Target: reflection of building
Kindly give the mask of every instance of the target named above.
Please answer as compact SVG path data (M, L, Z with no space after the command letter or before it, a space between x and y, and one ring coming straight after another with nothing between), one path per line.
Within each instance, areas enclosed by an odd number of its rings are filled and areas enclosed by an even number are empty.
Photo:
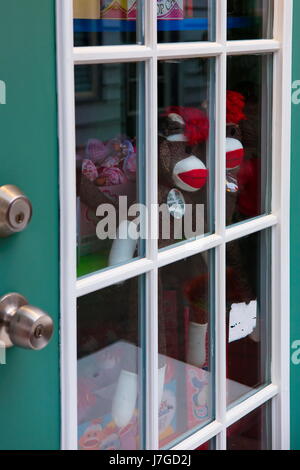
M171 1L165 0L158 0L157 3L157 15L159 19L171 20L176 19L183 19L184 17L184 1L182 0L174 0L170 2Z
M136 0L101 0L101 19L115 19L119 20L120 19L124 20L129 19L136 19L136 4L137 4Z
M100 0L74 0L74 18L87 19L100 19Z

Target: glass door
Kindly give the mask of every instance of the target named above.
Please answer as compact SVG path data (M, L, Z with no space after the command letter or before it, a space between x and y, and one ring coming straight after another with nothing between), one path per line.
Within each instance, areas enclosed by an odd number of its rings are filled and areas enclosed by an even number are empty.
M62 400L63 448L84 450L195 449L280 449L289 447L288 360L288 244L289 98L291 2L278 0L237 1L213 0L73 0L58 1L58 68L60 117L61 189Z

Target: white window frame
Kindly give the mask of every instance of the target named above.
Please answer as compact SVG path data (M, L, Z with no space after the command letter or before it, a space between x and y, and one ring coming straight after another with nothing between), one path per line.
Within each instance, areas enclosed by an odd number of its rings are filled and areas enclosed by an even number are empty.
M266 402L272 399L273 421L273 449L290 449L289 362L289 238L290 134L291 112L290 106L292 18L293 0L275 0L274 40L226 41L226 0L216 0L217 6L216 42L157 44L156 2L146 0L145 45L84 47L73 48L73 15L72 0L56 0L60 163L61 257L61 402L62 438L61 445L63 449L77 449L77 377L76 306L77 298L123 280L145 274L148 288L147 317L147 348L148 365L147 370L146 441L147 449L159 449L157 376L158 364L157 278L158 268L209 249L216 249L217 297L216 306L216 420L180 443L174 449L188 450L196 448L215 436L218 450L226 450L226 431L229 426ZM187 245L178 246L158 253L157 242L152 239L148 243L146 257L126 265L90 275L89 277L77 280L76 273L76 195L75 146L74 65L134 61L144 61L146 65L146 115L147 201L148 205L157 203L157 61L170 57L178 58L197 57L215 57L217 70L216 123L217 160L215 201L216 211L216 230L213 235L189 243L187 252ZM224 185L225 177L226 79L227 55L239 55L249 53L274 53L274 61L272 214L226 229L225 218L226 207ZM228 411L226 407L226 326L225 289L225 259L226 243L267 228L272 229L272 383ZM157 233L157 218L153 217L148 220L150 233Z

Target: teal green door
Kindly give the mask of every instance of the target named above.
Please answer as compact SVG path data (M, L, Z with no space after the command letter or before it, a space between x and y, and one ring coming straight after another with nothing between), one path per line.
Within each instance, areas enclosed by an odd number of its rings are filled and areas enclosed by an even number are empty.
M31 199L33 207L33 219L27 230L8 239L0 239L0 295L13 291L23 294L33 304L47 311L54 320L55 334L50 345L42 351L35 352L13 348L6 352L6 364L0 365L0 449L57 449L60 445L59 351L58 336L59 322L59 257L58 160L55 39L55 0L11 0L1 3L0 22L0 126L1 156L0 185L11 184L19 186Z
M291 447L295 450L300 450L300 431L299 427L300 417L300 402L299 398L300 382L300 312L299 308L300 302L300 292L299 288L300 278L300 206L299 188L300 168L300 143L299 136L300 116L299 85L295 82L300 80L300 55L299 48L300 34L299 30L300 10L300 1L294 1L294 21L293 44L293 85L298 87L293 89L292 122L292 144L291 199Z
M58 185L58 159L55 39L55 0L11 0L1 3L0 26L0 120L1 158L0 185L14 184L22 188L33 203L33 219L27 231L7 239L0 239L0 295L15 291L25 295L31 303L47 311L54 320L55 334L50 345L42 351L34 352L13 348L6 352L6 364L0 365L0 449L59 449L60 442L59 343L58 339L59 319L59 208ZM300 450L300 435L299 431L300 413L299 391L300 387L300 317L299 313L300 297L300 215L299 179L300 173L300 143L299 139L300 105L293 105L291 215L291 383L291 448ZM300 58L299 47L300 35L298 25L300 17L300 2L294 1L294 55L293 80L300 80Z

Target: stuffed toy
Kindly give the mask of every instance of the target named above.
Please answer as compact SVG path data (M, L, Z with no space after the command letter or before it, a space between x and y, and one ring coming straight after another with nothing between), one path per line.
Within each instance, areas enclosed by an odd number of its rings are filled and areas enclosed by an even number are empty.
M159 249L170 247L178 242L173 236L175 220L181 220L184 225L186 203L195 210L197 204L203 204L205 208L203 225L205 234L208 230L207 215L208 198L207 193L209 175L207 167L207 140L209 136L209 122L204 109L177 107L168 107L160 117L159 126L158 203L167 205L171 215L171 237L165 240L162 236L163 221L161 217L158 245ZM208 366L207 336L208 332L210 279L206 253L191 258L174 269L174 265L166 266L159 271L158 286L158 301L159 323L158 333L159 361L158 379L159 385L158 397L162 399L166 364L165 357L171 357L199 368ZM245 98L239 92L227 91L226 160L226 209L228 226L234 222L239 194L239 172L245 156L240 123L247 118L244 112ZM250 285L240 249L237 244L229 244L227 249L228 313L232 303L248 303L256 297ZM138 381L136 364L134 368L128 364L119 377L123 387L118 386L113 401L113 417L118 426L126 426L131 418L135 408ZM125 257L119 247L127 248L124 243L116 240L113 245L112 252L118 252L120 257L124 261ZM174 348L174 337L178 338ZM127 253L131 259L133 253ZM114 257L113 265L118 261Z
M164 240L162 230L162 220L161 218L158 244L159 250L182 241L175 238L174 233L175 219L184 225L186 204L190 204L195 213L197 203L207 205L207 183L208 179L206 142L209 135L209 121L204 110L193 108L171 107L166 109L160 118L159 129L159 147L158 151L159 165L158 205L167 205L170 215L170 237ZM209 282L205 254L190 259L181 270L171 265L160 270L158 282L158 310L159 314L158 337L159 351L158 389L159 404L162 398L166 371L166 356L201 367L207 363L206 339L208 327L208 290ZM112 405L112 416L118 427L125 427L132 418L136 404L138 389L137 358L127 359L120 375ZM117 237L112 246L110 257L110 265L131 260L135 250L134 245ZM137 329L126 340L138 346ZM137 325L136 308L129 323ZM138 298L137 283L129 295ZM118 229L129 231L130 221L124 221L125 226ZM208 221L204 220L202 225L206 231ZM178 340L174 349L174 334ZM188 331L186 335L179 333L185 329ZM201 286L197 296L194 291ZM203 215L206 220L206 210ZM174 325L173 331L169 326Z
M241 191L243 187L243 179L241 175L248 164L246 158L246 154L249 150L249 142L245 138L244 127L246 122L248 128L254 125L249 122L249 116L245 114L246 101L244 96L241 93L233 91L227 91L227 96L226 157L226 213L227 225L231 225L237 221ZM228 304L244 302L248 303L254 298L253 291L249 286L248 273L242 261L244 257L241 253L238 242L227 244L227 298ZM252 199L252 195L248 194L247 200Z
M163 221L161 217L158 244L160 250L186 239L177 240L174 235L174 227L179 221L184 225L186 204L191 205L195 217L197 204L204 204L203 223L204 233L208 233L208 194L209 176L207 154L207 142L209 135L209 122L205 109L174 106L164 110L159 119L158 154L158 204L167 206L170 217L170 237L164 239L162 231ZM207 254L203 253L180 263L176 267L169 265L159 270L158 285L158 344L159 348L158 391L159 404L162 400L166 371L166 357L171 357L188 364L201 368L208 366L207 338L208 334L210 281ZM89 142L82 168L81 187L81 199L90 207L94 209L103 203L112 202L118 208L118 195L129 195L129 203L136 202L135 178L136 170L136 150L131 140L126 137L121 137L104 144L98 142ZM138 329L138 283L135 278L124 286L119 285L120 295L124 300L124 328L116 336L136 346L134 353L123 358L123 362L112 400L112 417L118 428L125 428L131 421L135 411L138 392L138 347L140 343ZM240 123L247 118L244 113L245 101L243 95L231 91L227 93L226 168L226 198L227 224L233 223L239 192L239 171L244 159L244 150ZM230 268L229 279L234 279L233 285L237 290L236 296L230 288L230 302L246 302L254 299L241 258L241 252L235 248L230 248L227 252L227 263ZM131 219L121 222L116 239L112 244L109 256L109 265L114 266L132 260L137 252L137 242L129 237Z
M242 141L242 135L240 127L240 122L246 119L244 112L245 106L245 99L243 95L237 92L229 90L227 93L226 138L226 219L227 225L232 225L234 214L236 210L237 202L239 191L238 175L244 158L244 147Z
M259 365L261 361L261 320L260 316L266 313L260 311L260 303L259 299L261 287L260 258L261 250L259 236L255 234L228 244L226 256L227 262L227 303L226 307L227 313L228 336L229 336L230 314L233 304L241 305L241 312L250 307L252 302L257 302L257 321L255 331L246 337L227 344L227 377L235 382L254 388L262 380L263 370ZM247 100L241 93L233 92L228 92L227 99L227 137L233 132L235 138L245 150L233 175L236 188L236 192L229 192L227 187L226 205L227 211L227 224L241 223L261 214L261 178L260 131L261 127L259 106L255 94L248 93ZM231 170L227 169L227 181L228 175ZM236 148L240 145L236 143Z

